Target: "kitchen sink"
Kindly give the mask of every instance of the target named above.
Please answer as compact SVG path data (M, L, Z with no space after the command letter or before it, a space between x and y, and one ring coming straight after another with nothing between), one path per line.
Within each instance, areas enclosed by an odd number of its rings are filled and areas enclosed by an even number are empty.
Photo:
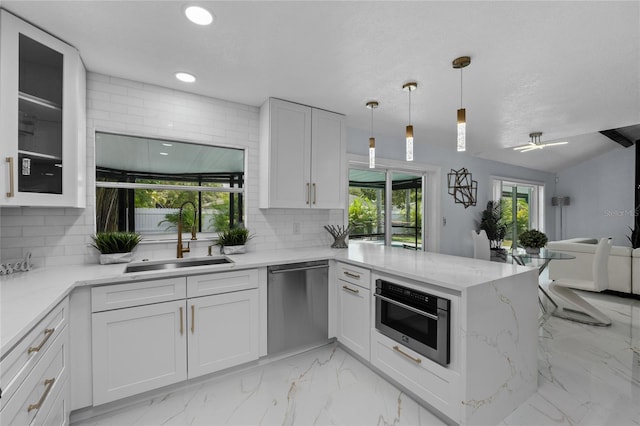
M169 270L181 268L186 268L200 266L219 265L233 263L232 260L224 256L211 257L194 259L175 259L160 261L144 261L130 264L126 267L124 272L127 273L163 270Z

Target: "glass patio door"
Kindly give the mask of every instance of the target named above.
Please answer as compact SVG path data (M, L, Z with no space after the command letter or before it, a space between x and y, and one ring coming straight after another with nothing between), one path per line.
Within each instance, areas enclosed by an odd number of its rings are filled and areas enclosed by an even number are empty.
M544 186L533 183L518 182L496 179L494 182L494 199L499 199L501 204L501 211L502 219L507 228L506 236L502 244L503 248L509 249L517 247L518 237L525 231L531 229L537 229L544 232L543 226L543 198Z
M422 217L423 207L422 203L423 197L422 176L418 175L397 172L393 172L391 175L392 224L391 222L391 245L396 246L400 246L410 249L422 250Z

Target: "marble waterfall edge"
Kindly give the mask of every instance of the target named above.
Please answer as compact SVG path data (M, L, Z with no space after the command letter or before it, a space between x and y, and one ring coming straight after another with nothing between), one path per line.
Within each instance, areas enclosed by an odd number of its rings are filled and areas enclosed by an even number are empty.
M464 319L461 324L461 332L466 360L462 375L464 379L462 404L464 408L463 423L470 424L497 424L537 391L538 368L537 359L538 327L537 270L532 270L524 274L508 277L468 289L469 297L465 300L474 300L473 305L462 309Z

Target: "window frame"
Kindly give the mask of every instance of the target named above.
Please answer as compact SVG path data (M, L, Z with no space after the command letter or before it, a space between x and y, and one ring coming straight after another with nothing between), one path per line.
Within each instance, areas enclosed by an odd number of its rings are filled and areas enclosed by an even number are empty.
M247 227L248 210L247 195L247 183L249 178L248 161L250 150L248 146L216 143L212 144L207 141L190 140L185 138L177 138L173 136L152 135L133 132L117 132L95 128L93 134L95 143L97 133L127 136L132 137L163 140L189 144L200 145L215 148L225 148L243 151L243 167L241 187L213 187L201 185L155 184L128 182L120 182L98 181L97 176L99 167L94 159L94 188L108 188L130 190L142 189L183 191L203 193L210 192L237 194L241 196L242 213L240 217L240 222ZM147 234L141 232L146 241L171 241L177 238L175 232L154 234ZM217 232L204 232L198 231L197 234L202 238L217 236ZM96 207L94 214L94 227L97 227L97 220L96 216L98 212ZM172 180L171 174L161 179ZM94 203L97 207L95 197L96 190L94 193ZM161 180L157 175L154 179ZM192 183L195 181L187 181Z
M371 170L385 173L386 182L385 189L385 246L391 246L392 218L391 214L392 206L392 172L413 174L422 177L422 251L426 251L438 253L440 249L441 230L439 225L441 216L441 167L422 163L415 163L409 164L405 162L380 158L376 158L376 168L369 168L369 161L368 157L348 153L347 164L346 194L349 194L349 169ZM345 226L348 226L349 197L347 196L345 201L346 207Z

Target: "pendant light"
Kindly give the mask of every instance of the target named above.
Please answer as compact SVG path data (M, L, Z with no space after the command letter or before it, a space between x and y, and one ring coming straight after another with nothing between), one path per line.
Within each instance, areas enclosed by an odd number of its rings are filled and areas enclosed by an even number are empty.
M417 89L417 82L409 82L402 86L403 90L409 91L409 123L406 127L406 161L413 161L413 142L414 138L413 131L413 127L411 124L411 92Z
M463 90L462 77L462 69L470 65L471 61L470 57L464 56L453 60L452 64L454 69L460 69L460 109L457 110L457 151L461 152L466 150L466 110L462 106L462 94Z
M370 101L366 103L366 107L371 110L371 136L369 139L369 168L375 168L375 138L373 135L373 110L377 108L379 104L377 101Z

